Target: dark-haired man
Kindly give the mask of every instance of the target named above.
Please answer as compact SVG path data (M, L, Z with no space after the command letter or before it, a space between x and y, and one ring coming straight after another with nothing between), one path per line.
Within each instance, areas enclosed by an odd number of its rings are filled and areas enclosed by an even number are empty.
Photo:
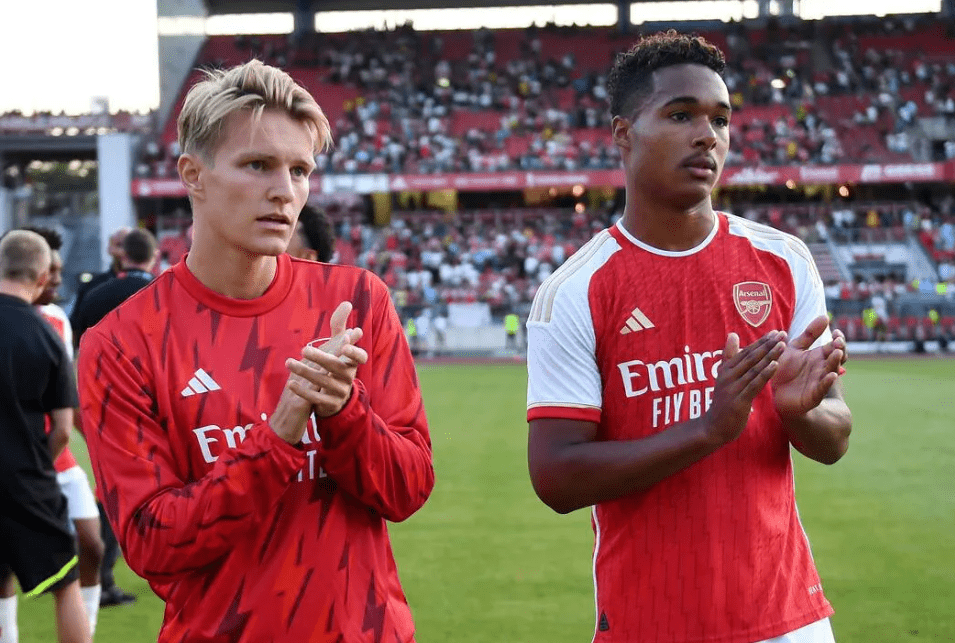
M111 234L108 241L108 253L112 259L108 269L100 273L92 274L87 272L80 275L79 282L73 305L73 311L76 311L87 294L93 289L113 278L120 272L122 263L123 242L131 227L120 227ZM75 319L71 319L75 328Z
M75 344L79 346L80 339L87 330L98 323L102 318L152 281L153 277L152 271L158 256L158 244L152 233L145 229L137 228L128 231L123 235L119 260L119 269L115 277L107 280L91 289L73 312ZM100 570L101 592L100 604L103 608L136 602L136 596L115 585L114 568L120 554L120 547L100 504L100 510L103 516L101 523L101 534L105 549Z
M592 506L595 535L596 642L828 643L834 640L828 618L833 610L824 595L795 506L790 445L811 459L832 464L846 452L852 418L837 383L845 353L845 338L828 330L822 282L805 244L790 235L712 209L711 196L728 151L731 111L720 51L703 40L670 32L643 39L618 59L608 78L613 140L620 151L626 178L626 205L621 221L597 235L539 287L528 321L528 373L529 468L537 495L557 512Z
M333 260L335 249L335 236L332 224L324 211L305 205L301 212L294 232L288 246L288 254L294 257L327 263Z
M129 231L123 239L118 271L115 277L100 284L89 291L73 313L75 342L78 347L82 334L97 323L108 313L152 281L153 277L152 271L158 258L158 245L152 233L144 229L138 228Z

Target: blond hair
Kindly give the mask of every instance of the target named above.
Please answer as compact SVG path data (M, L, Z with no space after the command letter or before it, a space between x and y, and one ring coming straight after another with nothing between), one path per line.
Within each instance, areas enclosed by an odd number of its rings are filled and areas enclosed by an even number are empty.
M51 250L45 239L35 232L26 230L12 230L0 239L0 279L31 284L37 283L41 274L48 272L51 264Z
M206 78L195 84L188 92L178 119L178 139L182 153L197 154L208 160L214 156L222 131L223 122L232 113L241 109L251 109L256 121L266 108L282 109L293 118L304 123L312 133L314 141L313 152L317 153L328 148L331 143L331 134L328 120L323 111L309 92L295 82L286 72L257 60L225 70L204 70Z

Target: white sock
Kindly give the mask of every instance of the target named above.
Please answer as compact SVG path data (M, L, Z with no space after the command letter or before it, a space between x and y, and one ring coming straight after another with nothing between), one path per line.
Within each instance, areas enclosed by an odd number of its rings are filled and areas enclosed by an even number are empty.
M85 587L81 586L81 593L86 610L88 615L90 632L91 636L95 633L99 608L100 607L101 585L97 585Z
M17 604L17 595L7 598L0 598L0 643L18 643Z

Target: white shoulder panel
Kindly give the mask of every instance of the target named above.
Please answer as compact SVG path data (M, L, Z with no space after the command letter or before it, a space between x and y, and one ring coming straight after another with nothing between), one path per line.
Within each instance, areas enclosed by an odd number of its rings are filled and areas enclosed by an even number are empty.
M40 307L43 314L56 319L60 322L63 333L61 337L63 341L68 355L71 361L74 359L73 338L72 327L68 317L62 307L54 303L50 303Z
M595 357L596 345L594 326L588 297L591 279L595 273L620 247L609 231L603 230L572 256L540 286L536 294L527 323L528 351L528 407L555 406L600 409L602 401L600 376Z
M822 280L809 250L805 243L796 237L763 224L756 223L734 215L727 214L730 234L746 238L754 247L774 254L785 260L790 267L795 287L796 299L793 318L788 333L792 339L801 334L811 320L826 313L825 297ZM814 345L815 346L831 341L831 332L827 329Z

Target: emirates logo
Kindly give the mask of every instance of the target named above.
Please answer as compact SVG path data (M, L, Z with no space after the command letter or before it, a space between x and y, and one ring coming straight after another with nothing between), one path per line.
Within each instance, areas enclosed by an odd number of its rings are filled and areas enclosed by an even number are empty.
M771 290L768 284L760 282L742 282L734 285L733 292L733 297L736 308L744 320L752 326L757 327L764 322L769 315L772 307L772 297Z

